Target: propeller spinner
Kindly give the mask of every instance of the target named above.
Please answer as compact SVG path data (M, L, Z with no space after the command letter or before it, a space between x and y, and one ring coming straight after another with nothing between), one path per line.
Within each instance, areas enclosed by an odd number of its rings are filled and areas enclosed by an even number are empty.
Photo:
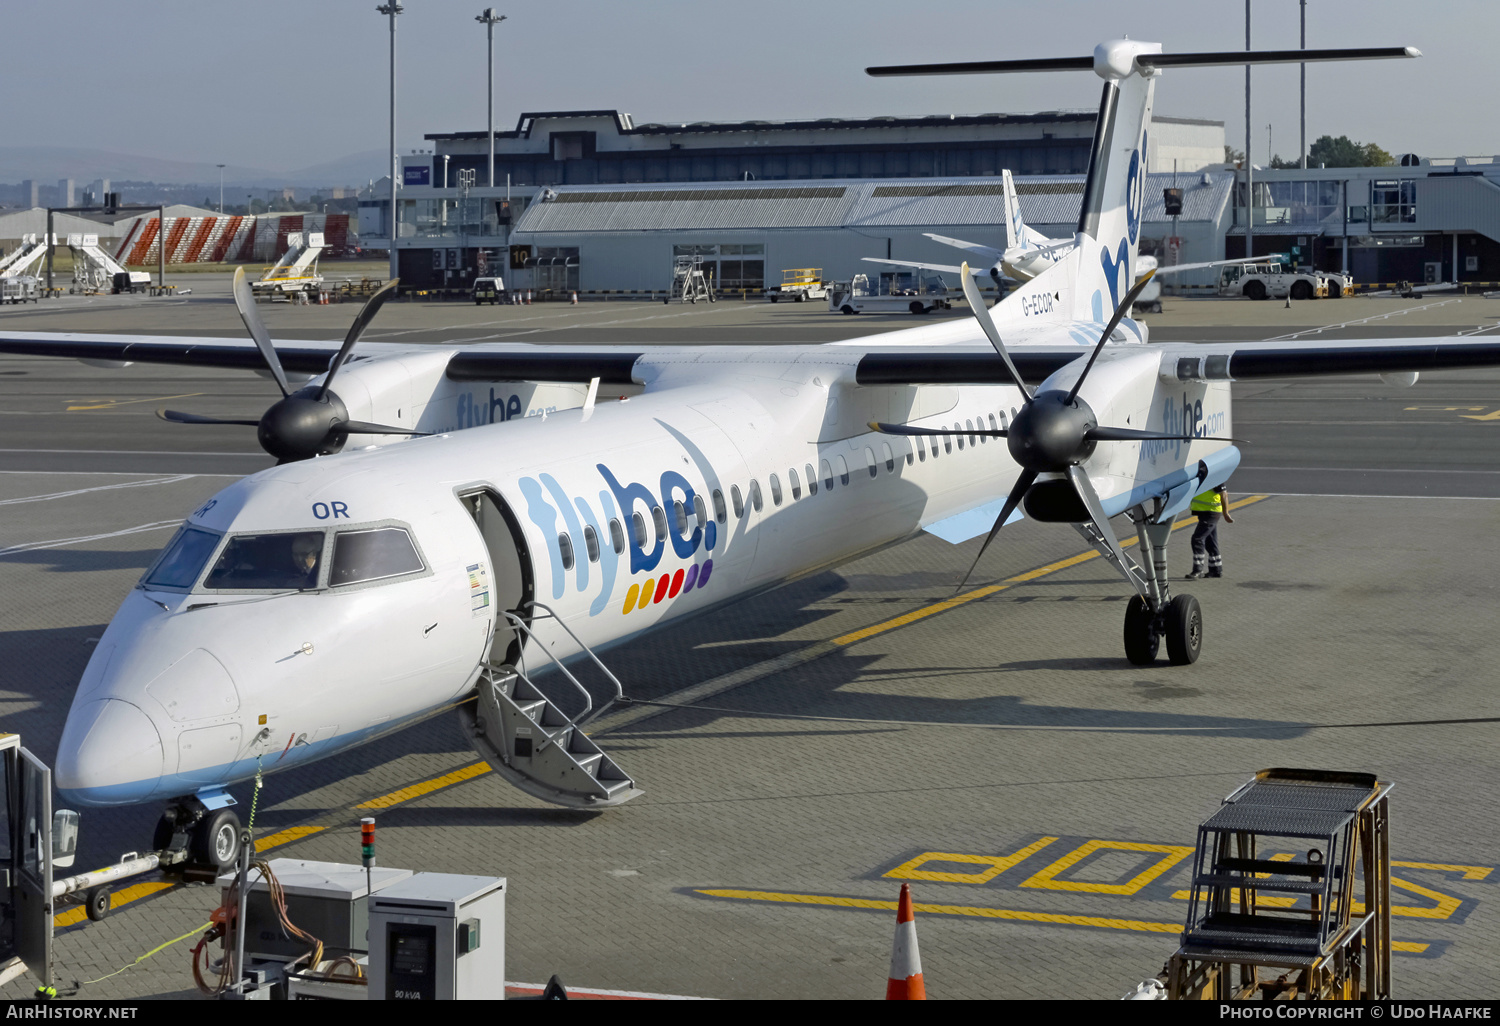
M237 310L283 395L258 420L222 419L160 408L156 415L174 423L255 426L260 446L282 464L339 452L350 434L389 434L418 436L429 433L410 429L350 420L345 404L330 387L360 336L382 306L393 294L399 280L393 279L367 299L350 328L321 385L290 392L285 372L256 308L253 293L242 268L236 268L232 290Z

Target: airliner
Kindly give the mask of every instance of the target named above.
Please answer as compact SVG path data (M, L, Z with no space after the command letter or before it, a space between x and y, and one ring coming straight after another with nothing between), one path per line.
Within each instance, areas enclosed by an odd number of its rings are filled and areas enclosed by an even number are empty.
M1101 44L1090 57L871 68L872 75L1090 70L1103 81L1099 117L1075 238L1054 262L988 310L965 272L972 317L828 345L554 348L498 343L457 346L354 345L388 292L371 299L341 345L270 340L240 279L235 294L251 340L0 333L0 352L268 370L284 395L252 427L279 465L233 483L195 509L122 602L79 682L56 755L56 780L63 798L82 807L162 802L154 848L187 848L195 865L231 864L240 833L230 788L263 772L292 771L455 707L477 749L502 777L531 794L568 807L608 808L641 793L638 783L579 729L590 713L567 714L569 665L692 616L926 530L957 544L985 534L987 547L1019 516L1073 527L1101 551L1131 590L1122 636L1129 661L1191 663L1202 652L1204 612L1193 596L1171 593L1166 538L1194 495L1227 480L1239 462L1231 411L1232 381L1361 372L1409 384L1421 370L1500 364L1500 344L1450 338L1320 343L1153 343L1128 308L1146 279L1136 274L1146 147L1156 80L1165 68L1419 56L1408 48L1168 54L1157 44L1124 40ZM1123 554L1113 526L1122 515L1141 542L1139 563ZM184 424L227 422L210 414L161 411Z

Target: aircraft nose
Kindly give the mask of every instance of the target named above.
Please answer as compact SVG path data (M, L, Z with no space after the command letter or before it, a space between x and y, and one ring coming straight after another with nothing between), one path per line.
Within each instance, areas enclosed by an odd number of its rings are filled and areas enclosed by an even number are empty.
M98 699L74 708L69 715L59 747L54 777L60 794L70 802L90 806L124 805L143 801L157 788L164 771L164 750L159 732L148 716L133 704L116 699Z

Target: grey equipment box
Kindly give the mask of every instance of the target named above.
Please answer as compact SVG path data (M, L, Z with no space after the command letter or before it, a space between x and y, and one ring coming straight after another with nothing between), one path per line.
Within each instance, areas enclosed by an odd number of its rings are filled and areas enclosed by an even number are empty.
M289 920L300 929L324 942L326 959L368 951L368 910L366 869L357 865L280 858L270 860L271 869L283 889ZM252 868L246 904L246 957L287 961L307 952L308 947L302 940L285 933L270 899L268 888L260 873ZM412 877L410 869L374 868L369 871L371 884L376 892ZM235 881L234 871L218 876L218 886L224 891Z
M500 1000L504 998L505 878L429 873L420 873L379 891L372 897L370 911L369 1000Z

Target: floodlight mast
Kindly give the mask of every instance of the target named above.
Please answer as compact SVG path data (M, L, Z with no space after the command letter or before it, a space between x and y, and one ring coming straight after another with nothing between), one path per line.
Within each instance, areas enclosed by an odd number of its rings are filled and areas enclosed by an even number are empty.
M488 98L487 114L488 136L488 152L489 156L487 185L493 189L495 182L495 143L493 97L494 76L493 59L493 36L494 26L507 19L505 15L496 15L493 8L487 8L483 13L475 18L476 21L486 25L488 41L487 84Z
M377 6L377 11L389 17L390 43L390 93L388 170L390 175L389 242L389 278L398 278L397 242L398 230L397 220L398 214L397 202L398 170L396 148L396 16L402 13L405 8L396 0Z

